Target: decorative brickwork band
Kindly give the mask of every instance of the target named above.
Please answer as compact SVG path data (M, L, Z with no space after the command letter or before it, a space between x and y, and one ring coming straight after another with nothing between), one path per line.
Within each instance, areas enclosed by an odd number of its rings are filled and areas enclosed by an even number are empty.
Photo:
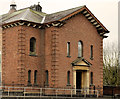
M103 39L101 37L100 50L101 51L100 54L101 52L100 59L101 63L99 69L100 67L100 86L98 86L102 89L99 90L101 95L103 95Z
M18 81L19 86L20 85L24 85L25 80L24 76L25 78L25 73L24 75L25 71L25 45L26 47L25 42L25 32L23 31L26 31L22 28L18 30L18 64L17 71L18 75L17 73Z
M51 68L51 79L52 83L51 86L53 87L57 87L58 79L58 73L57 75L58 71L57 73L58 69L58 65L59 67L58 61L59 49L58 44L59 46L59 42L58 39L59 35L57 31L58 30L55 30L51 31L52 33L51 47L52 56L51 65L52 63Z
M2 34L2 84L4 87L5 81L5 65L6 53L6 42L5 44L6 40L6 33L4 29L4 32Z

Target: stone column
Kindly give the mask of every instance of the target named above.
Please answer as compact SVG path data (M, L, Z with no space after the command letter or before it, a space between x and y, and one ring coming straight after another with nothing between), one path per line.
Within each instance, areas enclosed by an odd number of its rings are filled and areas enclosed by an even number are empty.
M87 94L89 94L89 70L87 70L86 75L86 82Z
M74 94L76 94L76 70L73 70L73 87L75 90L74 89Z

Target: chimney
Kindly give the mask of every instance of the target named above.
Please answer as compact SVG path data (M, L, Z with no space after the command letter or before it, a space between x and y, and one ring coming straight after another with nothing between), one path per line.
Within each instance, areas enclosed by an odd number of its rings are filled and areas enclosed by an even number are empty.
M40 2L37 3L39 4L31 6L30 8L33 10L40 12L42 12L42 7L40 6Z
M16 7L17 7L14 1L15 0L13 0L10 6L9 14L10 13L12 13L16 11Z

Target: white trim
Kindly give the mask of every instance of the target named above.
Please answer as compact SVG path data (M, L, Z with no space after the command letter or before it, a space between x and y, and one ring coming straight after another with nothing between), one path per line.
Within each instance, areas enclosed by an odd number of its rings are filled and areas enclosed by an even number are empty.
M42 23L44 23L46 16L44 16L41 22Z

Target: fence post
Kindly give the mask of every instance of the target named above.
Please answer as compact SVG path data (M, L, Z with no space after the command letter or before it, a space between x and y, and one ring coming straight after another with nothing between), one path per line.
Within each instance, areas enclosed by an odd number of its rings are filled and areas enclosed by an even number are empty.
M72 92L73 90L71 88L71 98L72 96Z
M24 89L24 98L25 96L25 87Z
M9 95L9 86L8 88L8 97Z
M56 98L57 96L57 88L56 90Z
M97 89L97 99L99 95L98 96L99 92Z
M42 96L42 88L40 88L40 96Z
M83 91L85 92L84 97L85 98L86 98L87 90Z

